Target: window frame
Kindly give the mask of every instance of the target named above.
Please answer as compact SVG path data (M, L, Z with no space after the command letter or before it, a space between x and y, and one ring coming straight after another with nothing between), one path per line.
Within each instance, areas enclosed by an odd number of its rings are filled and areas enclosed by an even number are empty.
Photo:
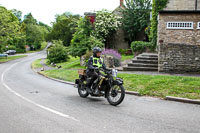
M197 29L200 29L200 22L197 22Z
M188 22L178 21L169 21L171 22L167 22L167 28L165 29L169 29L184 30L189 30L194 29L194 22L186 21ZM189 25L187 27L183 27L186 25ZM169 26L171 25L176 25L174 26Z

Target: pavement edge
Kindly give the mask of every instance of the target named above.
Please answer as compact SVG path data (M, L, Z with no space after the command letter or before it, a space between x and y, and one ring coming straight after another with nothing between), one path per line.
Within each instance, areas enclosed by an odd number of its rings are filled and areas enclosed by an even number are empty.
M199 104L200 104L200 100L196 100L185 98L176 97L170 96L166 96L165 100L173 101L186 103Z

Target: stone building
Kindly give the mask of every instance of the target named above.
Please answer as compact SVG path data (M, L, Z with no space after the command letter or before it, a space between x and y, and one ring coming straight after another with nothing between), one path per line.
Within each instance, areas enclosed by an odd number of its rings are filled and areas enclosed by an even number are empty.
M169 0L167 7L164 10L160 11L158 19L158 51L159 59L158 70L161 72L196 72L200 71L200 0Z

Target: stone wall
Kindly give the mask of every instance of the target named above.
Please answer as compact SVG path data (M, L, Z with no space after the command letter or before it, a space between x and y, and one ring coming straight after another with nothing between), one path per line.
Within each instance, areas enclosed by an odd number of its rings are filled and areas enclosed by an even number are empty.
M167 0L169 1L166 8L163 10L195 10L195 4L196 0ZM200 3L199 0L198 1L198 3ZM200 9L199 7L198 9Z
M161 40L165 43L181 43L195 45L200 45L200 29L197 29L197 23L200 22L200 14L199 12L193 13L180 13L182 12L176 13L168 13L164 12L166 13L160 13L159 16L158 33L158 44ZM167 29L167 22L171 22L169 21L173 21L190 22L194 22L194 29L189 30L185 30L179 29L180 30L174 29Z
M171 72L176 73L189 72L200 72L200 46L198 45L177 44L171 43L167 44L165 43L161 43L159 46L159 57L158 61L159 63L158 68L159 72Z

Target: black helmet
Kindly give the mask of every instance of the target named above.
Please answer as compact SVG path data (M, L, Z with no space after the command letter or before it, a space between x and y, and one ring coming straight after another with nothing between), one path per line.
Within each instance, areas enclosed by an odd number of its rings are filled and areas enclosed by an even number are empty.
M94 47L93 50L93 54L97 55L96 54L96 53L101 52L102 52L102 49L98 47Z

